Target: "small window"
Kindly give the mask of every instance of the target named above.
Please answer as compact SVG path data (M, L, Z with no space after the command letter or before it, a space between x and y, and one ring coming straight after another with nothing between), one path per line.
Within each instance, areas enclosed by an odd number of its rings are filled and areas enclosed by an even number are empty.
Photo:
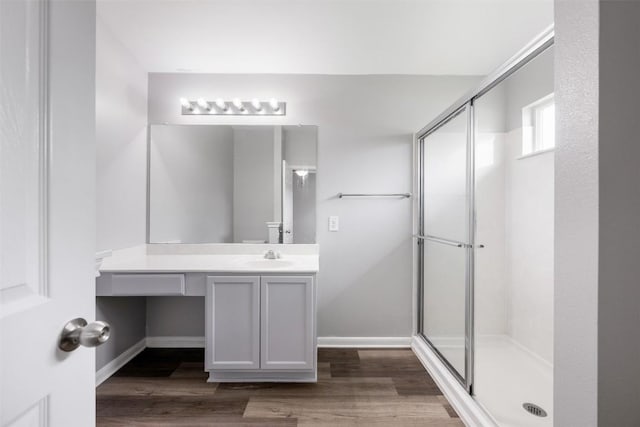
M555 146L555 106L553 93L523 108L522 112L523 118L523 130L522 155L525 156L537 153L552 150Z

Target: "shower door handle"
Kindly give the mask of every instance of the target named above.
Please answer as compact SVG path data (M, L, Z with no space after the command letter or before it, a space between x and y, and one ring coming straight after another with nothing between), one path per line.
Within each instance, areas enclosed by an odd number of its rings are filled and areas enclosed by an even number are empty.
M447 239L429 235L415 234L412 236L420 240L425 240L461 248L468 248L472 249L475 248L480 249L485 248L485 244L473 245L462 242Z
M418 238L425 240L456 247L463 248L469 248L472 246L468 244L463 242L448 239L430 235L423 236L417 235Z

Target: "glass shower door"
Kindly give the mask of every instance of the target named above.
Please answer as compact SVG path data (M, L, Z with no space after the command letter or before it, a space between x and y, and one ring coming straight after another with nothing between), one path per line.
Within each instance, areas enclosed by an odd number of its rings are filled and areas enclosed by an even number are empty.
M470 375L469 328L468 321L470 278L470 188L470 152L468 138L469 107L465 106L447 121L420 141L422 167L421 168L422 215L420 227L421 257L420 273L422 306L420 324L421 333L462 384L468 388Z
M474 396L492 415L500 426L549 427L553 425L553 330L554 274L554 141L553 95L554 89L553 48L549 48L474 101L475 141L475 199L476 220L475 241L484 244L474 253Z

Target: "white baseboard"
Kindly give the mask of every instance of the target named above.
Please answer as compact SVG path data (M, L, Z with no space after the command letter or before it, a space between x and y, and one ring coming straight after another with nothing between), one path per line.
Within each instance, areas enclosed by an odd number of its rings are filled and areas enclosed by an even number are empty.
M158 336L156 337L146 337L146 347L151 348L205 348L205 337L191 336Z
M96 373L96 387L98 386L106 380L146 348L146 339L144 338L126 350L101 368Z
M325 348L408 348L411 346L412 338L410 337L317 337L318 347Z
M449 371L422 339L418 337L414 336L411 345L411 347L416 355L438 386L451 405L456 411L465 425L469 427L496 427L497 425Z
M155 337L146 337L135 344L108 363L96 372L96 387L106 380L142 351L146 348L205 348L205 337L191 336L157 336ZM407 348L411 347L412 337L318 337L318 346L325 348Z
M411 348L412 337L318 337L318 347L331 348ZM205 337L182 336L158 336L156 337L146 337L146 346L150 348L205 348Z

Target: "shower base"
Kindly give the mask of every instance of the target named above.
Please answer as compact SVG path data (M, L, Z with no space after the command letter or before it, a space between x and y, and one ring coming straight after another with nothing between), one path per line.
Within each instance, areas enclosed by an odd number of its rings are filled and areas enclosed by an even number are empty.
M553 426L553 366L507 336L483 336L477 338L474 394L476 399L496 420L500 426L536 427ZM545 410L549 414L545 417L538 417L526 411L523 407L524 402L536 404Z
M500 427L544 427L553 425L553 366L506 335L476 336L474 398L495 420ZM441 345L438 350L455 366L464 366L464 349L462 345ZM547 417L538 417L526 411L523 407L523 403L532 403L544 409L547 413ZM437 345L441 340L435 340Z

